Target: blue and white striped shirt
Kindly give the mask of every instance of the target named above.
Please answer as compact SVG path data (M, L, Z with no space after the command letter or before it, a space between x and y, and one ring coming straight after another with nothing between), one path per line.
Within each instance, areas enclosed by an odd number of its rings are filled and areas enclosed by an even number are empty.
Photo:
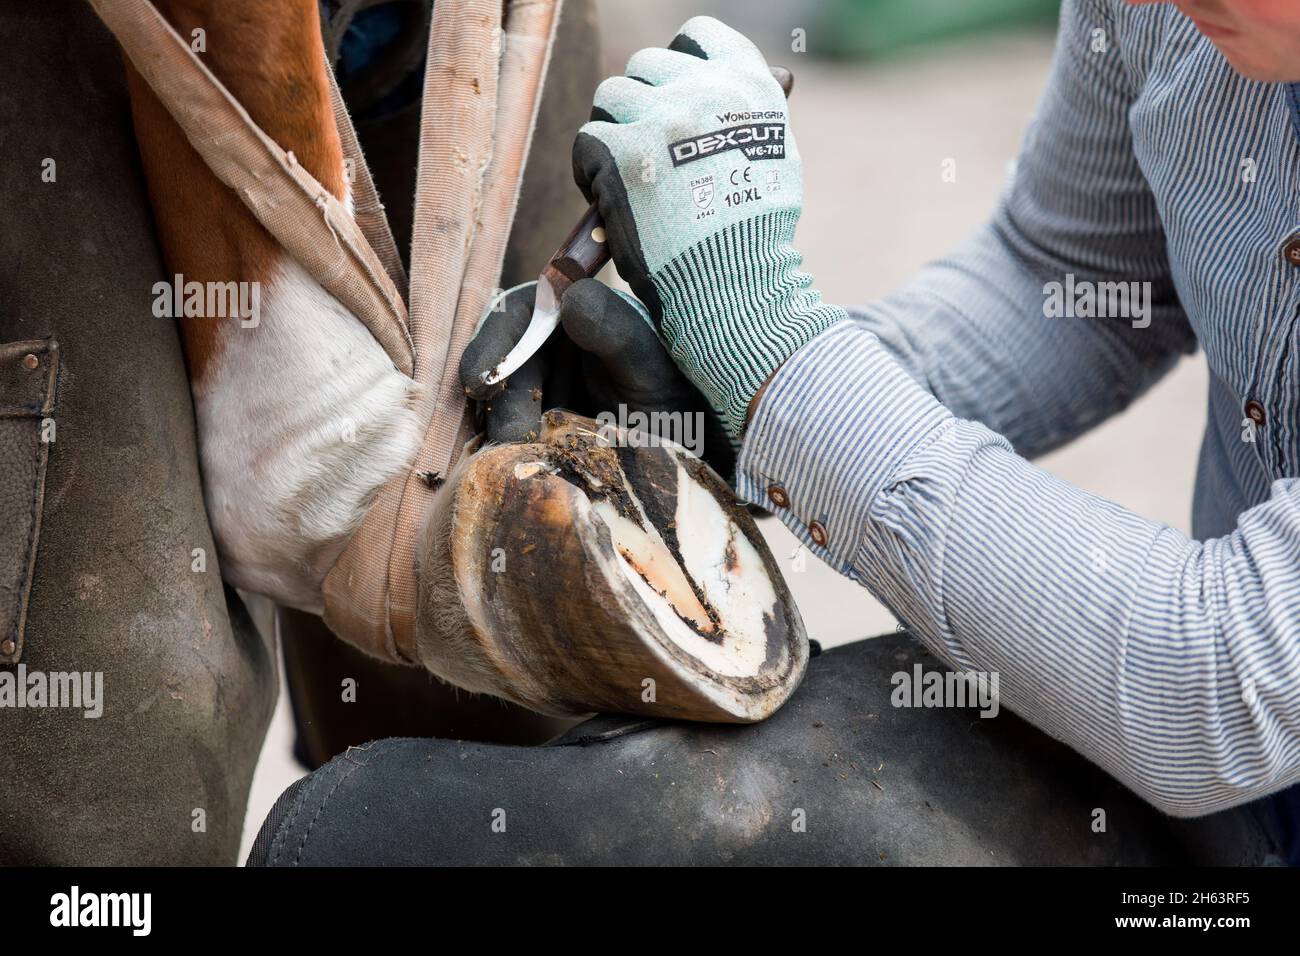
M851 312L790 359L772 381L753 418L737 469L740 494L777 511L815 554L866 586L938 654L957 667L999 672L1003 703L1072 746L1169 814L1198 815L1250 801L1300 781L1300 461L1300 244L1300 171L1300 102L1295 87L1241 79L1185 16L1169 5L1135 7L1105 0L1066 0L1050 82L993 220L950 256L929 266L897 293ZM1209 420L1199 465L1191 538L1068 484L1027 462L1118 413L1199 343L1211 369ZM1150 282L1150 325L1124 318L1070 318L1045 315L1046 284ZM773 506L771 486L784 487L789 507ZM1116 464L1141 472L1141 460Z

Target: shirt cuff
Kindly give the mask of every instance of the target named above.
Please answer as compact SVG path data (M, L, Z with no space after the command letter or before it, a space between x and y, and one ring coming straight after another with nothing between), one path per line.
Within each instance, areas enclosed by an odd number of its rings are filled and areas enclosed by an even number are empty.
M755 410L737 464L737 493L743 498L778 514L813 552L842 573L847 573L863 540L871 504L911 454L953 416L888 354L876 336L857 321L845 320L826 330L789 358L772 379Z

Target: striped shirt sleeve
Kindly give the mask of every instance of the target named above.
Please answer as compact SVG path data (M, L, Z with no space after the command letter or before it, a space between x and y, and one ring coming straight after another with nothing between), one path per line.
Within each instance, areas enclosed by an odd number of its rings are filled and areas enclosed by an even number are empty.
M829 329L793 357L772 381L757 410L740 457L737 488L743 497L774 509L812 552L869 589L942 659L957 667L998 673L1002 704L1085 755L1165 812L1190 817L1246 802L1300 780L1300 645L1293 636L1300 607L1300 567L1293 545L1300 537L1300 480L1279 480L1269 501L1243 514L1234 533L1202 544L1059 480L1016 455L1007 441L983 425L955 417L899 367L873 333L852 319ZM784 490L785 507L775 508L768 491L774 484Z

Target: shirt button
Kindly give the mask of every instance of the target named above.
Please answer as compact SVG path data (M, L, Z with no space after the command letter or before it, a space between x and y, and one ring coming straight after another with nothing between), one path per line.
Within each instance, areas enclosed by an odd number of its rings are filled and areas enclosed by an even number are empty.
M785 508L789 507L790 501L787 491L781 485L773 484L766 490L769 498L773 504L780 508Z
M1243 683L1241 699L1248 707L1254 707L1258 699L1258 694L1255 682L1253 678L1249 678Z
M1283 249L1283 255L1286 260L1293 265L1300 265L1300 237L1296 237L1287 242Z
M1258 427L1263 427L1266 423L1266 416L1264 407L1259 401L1252 399L1247 402L1244 408L1245 415L1249 419Z
M809 533L814 543L820 547L826 547L828 540L828 534L824 526L820 522L814 521L809 526Z

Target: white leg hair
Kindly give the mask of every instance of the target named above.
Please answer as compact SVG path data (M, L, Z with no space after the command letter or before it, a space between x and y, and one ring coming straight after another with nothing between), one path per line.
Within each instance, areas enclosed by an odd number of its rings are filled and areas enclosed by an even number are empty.
M380 489L414 459L425 430L412 406L418 385L396 369L369 331L293 259L285 255L262 291L260 321L255 328L243 328L236 319L226 320L221 351L195 392L206 500L225 578L236 585L308 611L321 612L321 582Z

